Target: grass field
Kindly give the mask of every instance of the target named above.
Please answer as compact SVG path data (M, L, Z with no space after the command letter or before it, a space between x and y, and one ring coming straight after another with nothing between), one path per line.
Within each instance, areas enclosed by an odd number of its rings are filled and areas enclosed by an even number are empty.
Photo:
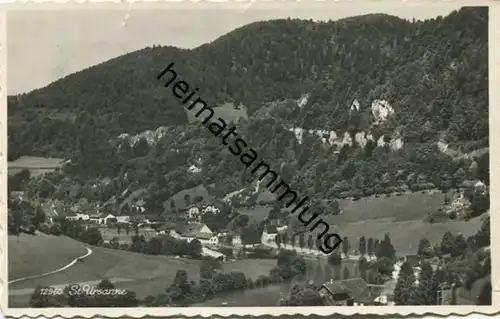
M363 198L357 201L344 200L340 202L340 206L343 211L342 215L325 217L325 219L342 237L346 236L351 240L351 244L355 249L361 236L383 239L385 233L390 233L392 243L400 255L417 253L418 241L422 238L426 238L433 244L439 243L447 230L455 234L461 233L466 237L475 234L480 227L481 223L480 217L467 221L453 221L431 224L423 221L429 212L434 212L443 205L445 194L440 192L424 193L419 192L397 196L385 197L387 196Z
M129 289L137 293L139 298L162 293L167 286L171 284L177 271L182 269L187 271L189 279L197 282L199 278L199 261L165 256L156 256L90 246L93 252L89 257L62 272L39 278L23 281L9 285L9 290L18 291L36 287L38 285L65 285L73 283L91 282L107 279L115 283L118 288ZM37 274L59 268L67 264L76 257L82 255L86 252L82 244L65 237L41 236L28 236L22 235L16 247L21 249L21 242L25 243L22 250L14 250L14 253L9 252L9 270L15 271L15 275L11 279ZM255 279L260 275L267 274L276 264L276 260L269 260L255 259L223 263L223 272L240 271ZM9 297L9 303L13 306L25 306L29 299L29 294L15 295ZM14 247L11 242L18 240L14 237L9 239L9 248Z
M34 235L21 234L19 237L15 236L8 236L8 275L10 280L22 277L44 273L63 267L69 263L77 257L85 254L86 250L81 243L66 237L60 237L45 235L34 236Z
M460 233L467 237L476 233L482 223L479 217L468 221L451 221L444 223L429 224L423 221L429 212L434 212L443 205L445 195L441 192L423 193L419 192L397 196L393 195L389 197L384 196L363 198L357 201L345 200L340 200L340 206L343 211L341 215L323 217L326 222L342 237L347 236L353 248L357 248L358 241L361 236L383 239L385 233L389 231L393 244L400 255L416 253L419 240L425 237L434 244L440 242L445 232L450 231L455 234ZM237 211L249 216L251 222L257 222L267 217L270 208L257 205L252 209L241 209Z
M247 215L249 218L249 224L256 223L260 222L261 221L268 216L269 212L271 211L272 207L264 206L256 204L255 207L251 208L241 208L237 209L237 212L243 215Z
M165 208L170 209L170 202L173 200L175 204L178 209L186 209L189 205L184 198L187 193L190 197L191 203L198 196L202 196L203 200L201 204L205 203L209 203L212 197L204 186L200 184L198 186L188 189L183 190L177 193L163 203Z
M329 217L328 220L335 224L341 225L368 220L387 218L391 218L395 221L401 221L420 220L427 216L429 212L434 212L443 205L445 195L441 192L425 193L416 193L404 194L400 196L391 195L389 198L384 195L377 198L375 196L362 198L356 201L346 200L339 201L340 207L343 211L341 215Z
M8 173L11 175L15 174L27 168L30 172L31 176L35 176L49 172L51 172L58 168L62 167L62 162L65 160L58 158L47 158L39 157L23 156L13 161L8 162Z
M481 225L481 216L467 221L458 221L454 222L430 224L419 220L395 222L390 219L380 219L364 221L342 225L337 225L331 224L338 234L342 237L347 236L353 248L357 248L359 237L364 236L367 238L371 237L375 239L383 239L385 233L390 233L391 241L396 250L398 255L412 254L416 253L418 246L418 241L422 238L427 238L433 244L440 243L445 232L449 231L455 234L461 233L466 237L473 235L478 231Z
M214 112L214 118L220 117L227 123L232 121L236 123L242 118L247 119L248 115L245 109L243 108L238 109L234 108L234 103L225 103L225 104L213 108ZM193 111L186 111L189 123L191 123L197 120L195 116L196 113L193 113L194 109Z

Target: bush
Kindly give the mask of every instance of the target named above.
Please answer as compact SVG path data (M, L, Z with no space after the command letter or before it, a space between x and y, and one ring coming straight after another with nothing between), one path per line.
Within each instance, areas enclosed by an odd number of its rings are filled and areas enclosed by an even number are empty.
M56 236L58 236L62 235L62 231L59 226L60 225L52 225L49 230L49 234Z
M34 225L30 225L27 231L28 234L35 235L36 230L37 230L35 226Z

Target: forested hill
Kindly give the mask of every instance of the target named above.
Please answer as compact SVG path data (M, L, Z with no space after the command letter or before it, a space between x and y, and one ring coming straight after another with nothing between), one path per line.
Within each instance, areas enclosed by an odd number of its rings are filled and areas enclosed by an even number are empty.
M215 105L226 102L244 105L250 117L238 126L252 141L252 146L278 162L293 162L293 173L311 176L301 181L319 191L332 187L312 179L316 171L332 181L354 181L354 172L361 172L366 180L380 180L380 175L396 169L425 174L421 179L451 176L459 167L467 168L466 163L458 164L446 171L448 164L436 150L436 142L441 141L465 152L488 144L488 12L486 8L464 8L445 17L424 21L408 21L388 15L369 15L328 22L319 22L291 19L252 23L192 50L154 46L119 57L68 76L38 90L22 95L9 97L9 158L25 154L74 158L76 174L84 169L88 174L113 177L140 164L143 171L169 175L178 168L179 175L196 159L210 178L224 171L229 189L237 183L238 165L227 165L217 141L207 140L202 129L187 123L187 116L180 104L156 79L157 74L173 60L177 71L193 86L199 87L201 96ZM398 134L404 142L404 149L390 154L354 148L332 155L333 150L324 149L319 141L310 139L299 145L291 132L286 130L291 127L320 130L333 130L339 133L371 132L376 138ZM133 134L166 126L164 141L151 148L143 146L127 155L107 145L123 132ZM395 113L386 120L375 126L371 107L374 100L387 101ZM304 107L285 102L305 95L309 97ZM171 149L177 146L185 152L174 156ZM151 156L151 162L144 162L144 156ZM355 100L360 110L351 108ZM406 163L400 168L391 163Z

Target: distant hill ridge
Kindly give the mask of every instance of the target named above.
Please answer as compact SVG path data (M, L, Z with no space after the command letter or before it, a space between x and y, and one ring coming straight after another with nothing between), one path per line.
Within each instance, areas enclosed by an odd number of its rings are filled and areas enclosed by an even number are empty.
M435 19L412 22L386 15L370 15L325 22L290 19L256 22L237 29L211 42L191 50L154 46L124 55L68 76L38 90L9 98L9 158L25 155L72 159L65 169L67 174L88 178L105 176L117 179L118 186L135 182L157 198L156 207L178 191L204 183L215 183L223 194L242 188L247 177L241 163L198 123L191 121L182 106L155 78L170 62L175 61L176 70L190 85L200 88L199 94L213 106L220 106L220 115L236 120L239 134L285 177L298 185L296 189L326 198L351 195L354 188L356 197L380 193L385 189L406 188L417 190L425 185L445 188L469 178L487 180L488 154L482 154L475 169L470 169L472 159L465 157L457 161L439 151L443 143L458 152L466 153L488 146L488 9L467 7ZM350 146L323 141L312 134L303 134L301 142L291 128L334 131L338 139L361 141ZM199 173L189 173L190 165L195 165ZM398 144L389 151L391 138ZM233 105L244 106L239 111Z

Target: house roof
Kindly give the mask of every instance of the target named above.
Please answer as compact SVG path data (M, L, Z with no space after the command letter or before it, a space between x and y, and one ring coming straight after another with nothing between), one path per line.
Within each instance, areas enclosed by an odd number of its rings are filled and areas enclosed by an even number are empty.
M144 217L146 218L150 221L164 221L164 218L156 214L149 214Z
M323 285L330 293L335 294L348 294L355 302L368 303L372 302L381 292L383 290L383 286L373 285L368 285L364 279L360 278L352 278L343 280L330 282Z
M406 258L406 260L412 264L413 264L413 265L418 263L420 258L418 257L420 256L414 255L407 255Z
M377 258L376 262L384 262L382 261L387 262L394 263L393 260L392 260L389 258L384 256L380 258Z
M105 218L110 215L114 217L115 216L111 214L106 212L104 212L100 214L99 215L100 218Z
M276 234L278 233L277 228L275 225L267 225L266 228L266 232L269 234Z
M143 222L145 219L145 217L141 215L137 215L135 216L131 216L130 219L131 221L136 222Z
M77 213L73 211L69 210L66 212L66 216L69 216L67 217L72 216L77 216Z
M175 229L176 225L174 223L170 222L166 221L168 222L163 223L162 225L158 227L158 230L165 230L163 231L168 230Z
M180 224L176 226L175 231L184 237L194 237L202 239L206 239L212 237L212 234L208 233L200 233L205 224L199 223L192 223L188 224Z

